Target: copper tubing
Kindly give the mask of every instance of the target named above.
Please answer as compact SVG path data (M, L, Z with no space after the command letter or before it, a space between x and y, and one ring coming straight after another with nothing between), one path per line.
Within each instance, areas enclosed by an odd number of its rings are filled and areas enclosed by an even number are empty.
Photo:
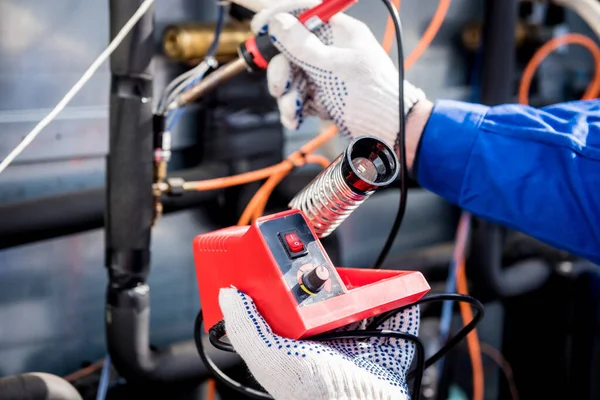
M229 62L206 77L193 87L179 95L177 97L172 103L167 106L167 112L171 110L182 106L201 97L223 83L227 81L247 69L247 65L243 58L238 58L237 60Z
M200 60L204 58L214 39L215 23L187 23L185 24L171 25L166 28L164 32L162 41L164 54L172 60L179 62L187 62ZM237 47L252 35L248 24L236 23L225 25L221 34L215 58L221 62L225 62L237 57Z

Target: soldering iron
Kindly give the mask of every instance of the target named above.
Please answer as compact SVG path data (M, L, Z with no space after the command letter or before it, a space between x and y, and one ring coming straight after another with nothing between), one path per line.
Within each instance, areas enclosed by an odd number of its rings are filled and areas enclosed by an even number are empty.
M274 46L268 34L260 34L249 38L238 47L239 58L225 65L206 77L196 85L181 94L167 106L166 112L180 107L201 97L224 82L244 71L256 72L267 69L268 65L272 58L279 54L279 50ZM327 22L335 15L346 10L359 0L328 0L304 12L298 16L299 21L306 26L309 30L313 31Z

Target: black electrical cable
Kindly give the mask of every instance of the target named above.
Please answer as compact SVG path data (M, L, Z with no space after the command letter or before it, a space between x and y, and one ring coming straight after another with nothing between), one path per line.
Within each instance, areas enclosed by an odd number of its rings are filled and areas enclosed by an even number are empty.
M356 339L369 337L386 338L394 338L409 341L414 343L416 348L415 354L416 360L416 366L413 371L413 375L416 373L413 385L413 389L412 400L420 400L421 385L425 366L425 352L423 344L418 337L407 333L387 330L356 330L352 331L334 332L320 335L316 337L310 338L310 340L322 341L346 339ZM406 378L407 380L410 376L408 374Z
M412 400L419 400L423 374L425 367L425 357L424 346L418 337L407 333L387 330L355 330L353 331L332 332L309 338L313 341L326 341L346 339L359 339L372 337L383 338L395 338L413 342L416 347L415 355L416 359L416 366L412 373L411 377L416 373L413 385L413 391ZM224 384L233 389L252 398L261 399L274 399L268 393L256 390L242 384L232 379L216 366L206 353L202 341L202 327L203 319L201 309L196 318L194 330L194 337L197 350L201 358L213 375ZM225 334L223 321L209 329L209 340L212 345L221 350L231 352L235 352L232 345L221 341L221 337Z
M234 380L228 376L210 359L205 351L202 341L202 325L203 321L202 316L202 311L200 310L195 320L194 333L194 339L196 347L200 357L205 364L207 368L217 379L230 388L243 394L253 399L274 399L268 393L248 387Z
M218 11L217 16L217 21L215 29L214 38L204 58L214 57L217 51L221 34L224 26L225 12L225 4L217 4Z
M485 313L483 304L476 299L470 296L458 294L438 294L425 297L416 302L409 305L392 310L377 317L367 326L366 331L374 331L388 319L401 312L411 307L418 305L436 302L452 301L469 303L475 308L476 312L472 320L455 335L441 348L433 355L426 360L424 366L425 369L431 366L444 356L472 331L483 318ZM235 352L233 346L220 340L225 334L223 321L221 321L209 330L209 339L213 346L224 351ZM418 365L415 370L410 371L406 376L411 377L419 370ZM329 339L321 339L326 335L320 335L310 340L331 340ZM359 335L361 331L353 331L350 333Z
M472 331L483 318L485 313L483 304L476 299L470 296L458 294L438 294L425 297L418 301L409 305L385 313L375 318L367 327L367 329L374 329L399 312L416 305L437 302L452 301L469 303L475 308L476 312L472 320L455 335L441 348L433 355L425 361L425 370L444 356ZM413 376L416 370L408 372L407 377Z
M416 355L416 367L407 373L406 380L414 377L413 390L413 400L418 400L420 395L420 388L422 380L423 371L435 363L444 356L472 331L483 318L484 314L484 308L481 302L470 296L458 294L438 294L422 298L416 302L387 312L377 317L363 330L333 332L311 337L310 340L317 341L326 341L352 338L381 337L392 337L414 342L417 348ZM424 361L424 348L418 337L402 332L397 332L386 330L377 330L376 328L398 313L417 305L444 301L469 302L476 310L473 319L432 356ZM201 309L196 319L194 335L198 352L203 360L214 375L225 384L233 389L246 394L249 389L255 395L260 392L260 397L253 397L263 399L272 397L264 397L265 393L247 387L233 380L223 373L208 357L204 350L201 340L202 314ZM235 352L232 345L221 340L225 333L224 324L222 320L209 330L209 341L215 347L224 351Z
M398 68L399 80L399 131L395 145L399 160L401 170L400 173L400 199L399 208L390 233L374 265L374 269L378 269L382 266L392 247L401 225L406 210L408 173L407 169L405 139L404 88L403 82L405 73L404 68L403 41L403 36L400 18L396 8L390 0L382 0L387 8L394 25L397 45Z

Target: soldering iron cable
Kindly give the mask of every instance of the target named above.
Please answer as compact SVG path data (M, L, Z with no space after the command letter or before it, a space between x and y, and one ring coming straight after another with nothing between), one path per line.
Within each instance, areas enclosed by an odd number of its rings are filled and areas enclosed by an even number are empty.
M37 136L46 126L50 124L83 87L117 48L123 41L136 24L153 5L154 0L145 0L131 17L125 24L106 48L84 73L80 79L75 84L52 110L47 116L42 119L2 161L0 164L0 173L2 173L25 149Z

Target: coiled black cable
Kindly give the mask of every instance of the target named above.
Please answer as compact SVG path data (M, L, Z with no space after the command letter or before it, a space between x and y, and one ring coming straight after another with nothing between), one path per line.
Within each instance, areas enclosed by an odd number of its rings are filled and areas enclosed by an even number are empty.
M360 339L376 337L381 338L395 338L409 341L414 343L416 347L415 353L416 361L416 366L412 373L415 376L412 400L419 400L422 378L425 367L425 359L424 346L418 337L407 333L387 330L356 330L352 331L333 332L316 336L309 339L312 341L326 341L346 339ZM259 399L273 399L273 397L267 393L246 386L234 380L228 376L214 364L205 352L202 340L202 311L200 310L196 318L194 333L194 337L198 353L203 361L214 376L224 384L232 389L252 398ZM219 349L230 352L236 352L231 344L223 342L219 336L221 331L217 326L224 326L222 321L209 330L209 340L212 345Z
M404 67L403 42L403 36L400 18L396 8L390 0L382 0L387 8L394 25L397 45L398 70L399 78L399 132L396 141L395 146L398 156L401 170L400 173L400 193L399 208L389 235L374 265L374 269L379 269L385 261L392 247L402 223L406 209L408 170L406 159L405 132L404 93L404 78L405 74Z
M416 367L407 373L406 380L414 378L412 400L419 400L422 380L424 370L431 366L445 355L472 331L484 316L484 308L481 302L470 296L455 294L440 294L425 297L415 303L392 310L377 317L367 326L366 330L343 331L328 333L309 338L313 341L327 341L352 338L357 339L372 337L384 337L402 339L415 343ZM386 330L376 330L377 327L396 314L416 305L445 301L465 302L471 304L476 310L473 320L463 328L432 356L425 360L424 346L418 337L406 333ZM227 386L250 397L258 399L273 399L269 394L248 387L230 378L214 364L207 355L204 349L201 338L202 326L202 311L200 310L196 318L194 336L198 353L213 375ZM232 345L221 340L225 333L224 323L221 321L209 330L209 341L215 347L224 351L235 352Z
M425 361L425 370L444 356L473 330L476 326L484 317L485 311L482 303L476 299L470 296L458 294L437 294L425 297L418 301L409 305L387 312L377 317L368 325L367 329L374 329L399 312L416 305L437 302L452 301L469 303L475 308L476 312L472 320L466 325L441 348L433 355ZM419 371L413 370L408 373L407 377L415 376L413 375Z

